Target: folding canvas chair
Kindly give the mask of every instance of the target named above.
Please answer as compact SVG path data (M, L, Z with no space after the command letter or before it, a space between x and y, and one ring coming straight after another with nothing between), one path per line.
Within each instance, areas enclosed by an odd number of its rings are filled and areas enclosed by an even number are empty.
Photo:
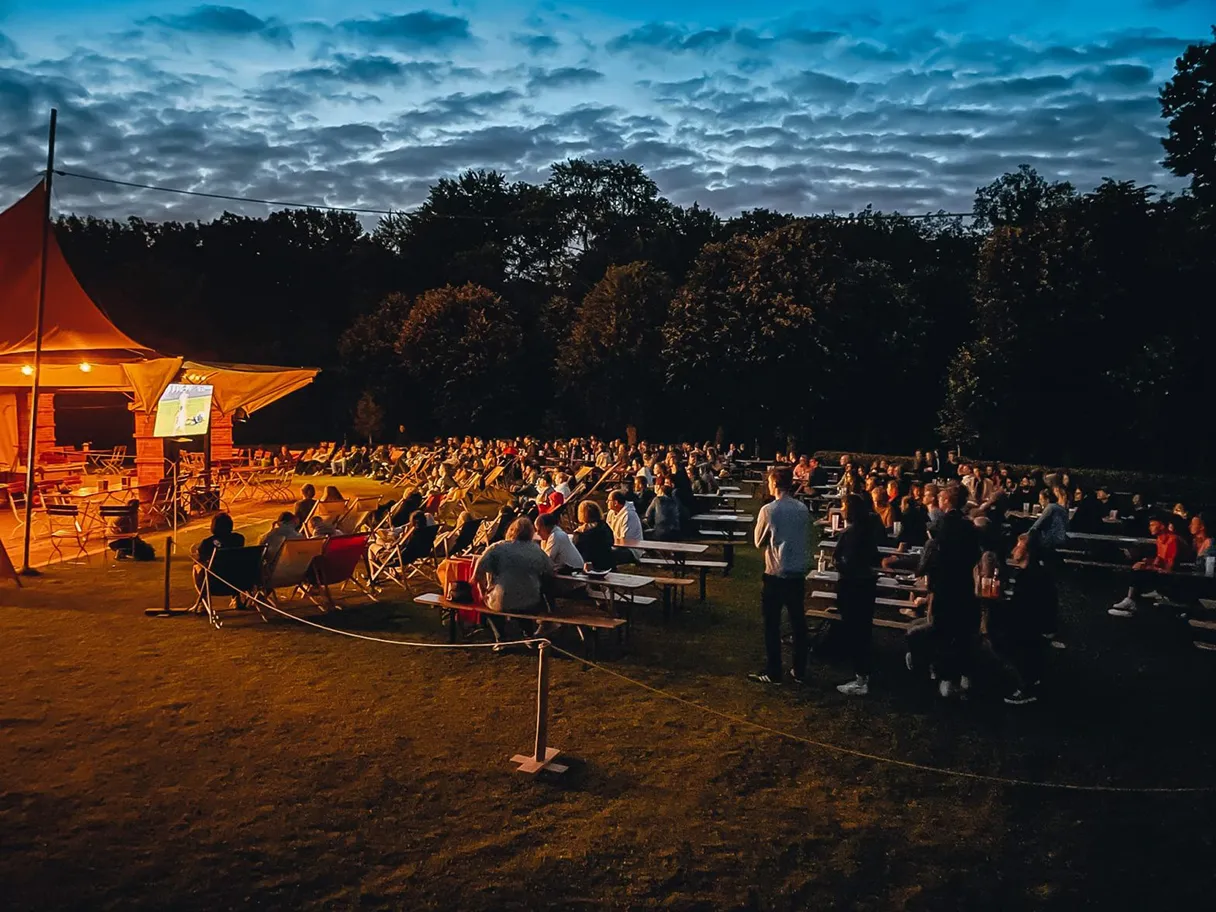
M263 590L269 601L277 606L278 600L276 590L287 589L295 590L305 585L309 579L309 572L315 561L319 559L326 544L326 539L311 539L303 538L284 540L278 553L266 567L263 585Z
M346 513L347 508L345 502L316 502L310 514L303 530L304 534L310 535L308 522L315 518L322 520L332 525L336 525Z
M410 568L414 563L431 557L440 526L426 526L412 534L404 544L398 542L368 548L367 570L369 587L379 587L389 582L395 583L412 594L409 580L413 575Z
M53 552L58 554L62 563L66 559L60 544L64 542L75 543L76 549L74 556L84 555L86 562L89 558L86 547L88 536L84 529L82 512L79 504L69 503L45 503L44 510L48 523L48 538Z
M224 597L246 600L254 606L263 620L268 620L257 600L262 589L263 569L263 549L260 545L240 548L219 548L214 551L203 574L195 609L205 612L213 626L218 629L223 626L217 600Z
M472 546L483 522L475 519L467 522L444 538L441 543L442 556L451 557L461 553Z
M361 531L368 526L373 515L372 511L365 510L357 512L350 509L339 521L337 525L338 533L344 535L351 535Z
M323 597L325 604L320 607L339 608L332 596L332 587L350 582L357 582L354 577L355 569L364 562L368 547L368 533L334 536L324 540L320 556L311 566L304 588L304 594L318 604L317 595ZM369 591L360 585L360 589L370 595Z

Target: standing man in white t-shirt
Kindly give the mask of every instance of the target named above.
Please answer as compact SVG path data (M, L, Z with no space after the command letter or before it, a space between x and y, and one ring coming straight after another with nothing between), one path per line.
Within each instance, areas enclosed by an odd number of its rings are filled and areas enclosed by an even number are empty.
M768 489L774 500L762 507L757 517L754 534L756 548L763 550L765 563L761 598L766 656L765 671L749 675L749 679L764 684L780 684L782 669L780 632L782 609L787 611L793 633L794 653L791 677L795 683L803 683L809 653L808 636L805 617L805 579L810 563L810 516L808 508L790 495L792 472L789 466L774 466L768 472Z

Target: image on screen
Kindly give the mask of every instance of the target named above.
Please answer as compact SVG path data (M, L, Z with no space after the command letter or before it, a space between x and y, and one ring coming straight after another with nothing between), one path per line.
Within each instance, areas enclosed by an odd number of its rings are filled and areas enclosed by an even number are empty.
M170 384L162 395L158 403L154 431L154 437L202 436L208 432L213 389L212 385Z

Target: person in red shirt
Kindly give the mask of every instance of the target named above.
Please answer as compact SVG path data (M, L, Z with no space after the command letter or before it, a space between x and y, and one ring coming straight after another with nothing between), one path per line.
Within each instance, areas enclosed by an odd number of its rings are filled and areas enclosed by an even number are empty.
M1161 574L1173 573L1180 554L1180 540L1170 523L1158 516L1149 520L1149 532L1156 540L1156 550L1153 556L1137 562L1132 569L1132 583L1125 598L1108 610L1109 614L1116 617L1132 617L1138 609L1143 589L1158 585Z

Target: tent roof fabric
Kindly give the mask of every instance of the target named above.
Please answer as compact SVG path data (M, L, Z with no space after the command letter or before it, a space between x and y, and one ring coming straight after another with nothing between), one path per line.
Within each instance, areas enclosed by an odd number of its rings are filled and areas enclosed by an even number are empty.
M31 354L35 350L36 318L41 266L43 224L46 196L45 185L41 182L22 199L0 215L0 356ZM83 290L66 261L52 229L48 241L43 343L43 352L114 353L136 358L154 356L153 352L118 330Z
M225 415L240 409L252 413L313 381L318 369L198 362L160 355L120 332L78 283L59 246L52 230L48 237L46 290L40 383L45 389L133 389L136 408L152 413L162 393L171 381L214 385L214 406ZM33 362L46 195L42 182L0 216L0 388L29 389L32 380L25 372Z
M314 379L319 370L310 368L288 369L258 365L236 365L189 361L179 358L161 358L122 365L134 394L135 408L149 413L153 411L168 385L173 382L214 385L213 404L220 413L228 415L240 408L249 414L306 385Z

